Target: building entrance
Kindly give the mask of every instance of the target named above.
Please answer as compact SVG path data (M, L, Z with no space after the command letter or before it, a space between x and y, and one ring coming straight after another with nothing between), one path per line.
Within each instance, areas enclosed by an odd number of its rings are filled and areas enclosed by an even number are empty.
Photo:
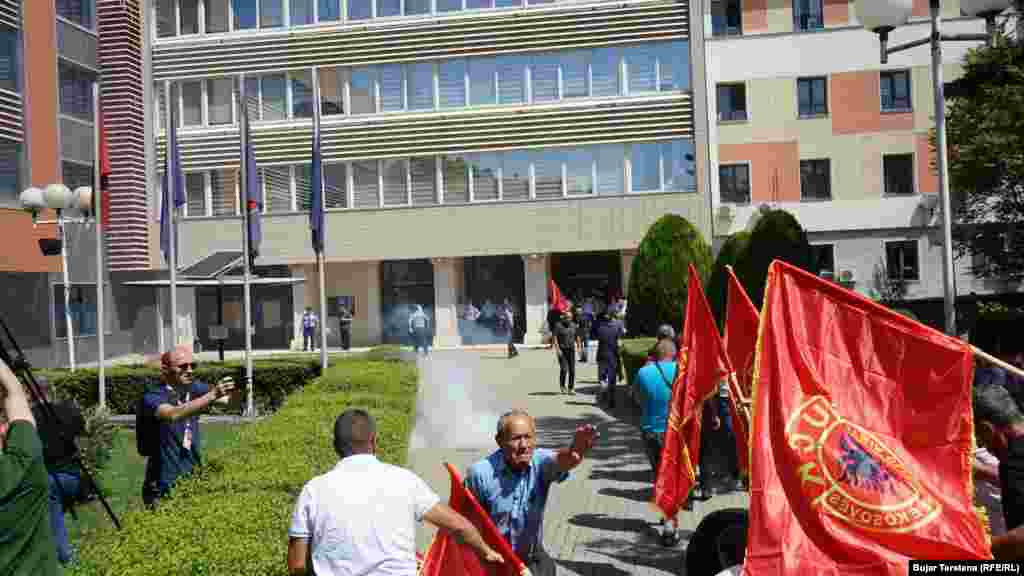
M525 269L522 257L518 255L506 256L468 257L464 259L464 293L459 301L462 307L471 302L482 314L474 321L464 318L464 308L459 311L459 328L462 344L487 344L508 342L508 328L504 322L499 322L496 312L507 298L513 307L514 319L513 333L515 342L521 342L525 329Z
M421 305L431 322L432 337L436 329L433 271L433 264L427 259L415 260L391 261L382 262L382 323L384 343L408 345L412 344L408 328L408 320L414 306Z
M551 255L551 276L565 297L576 302L582 297L596 297L607 303L612 296L623 294L625 290L622 284L622 269L620 253L616 251L603 251L605 252L564 253Z

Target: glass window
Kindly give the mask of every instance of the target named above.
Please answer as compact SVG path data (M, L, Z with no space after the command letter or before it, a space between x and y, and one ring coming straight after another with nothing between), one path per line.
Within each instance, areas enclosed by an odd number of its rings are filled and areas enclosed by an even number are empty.
M207 33L220 33L229 31L229 17L228 0L205 0L205 24Z
M191 217L206 216L206 210L205 203L206 198L205 193L205 174L201 172L196 173L187 173L185 176L185 183L187 202L187 215Z
M502 200L524 200L529 199L529 176L530 154L525 151L512 151L501 154L502 168Z
M378 187L378 162L375 160L355 162L351 164L352 168L354 203L354 208L375 208L379 207Z
M493 0L466 0L466 10L493 8Z
M658 143L640 143L631 145L631 175L632 192L651 191L661 190L660 162L660 152Z
M384 206L408 205L407 172L407 161L404 159L384 159L382 163L383 195L383 202Z
M636 94L657 91L657 60L658 54L654 45L647 44L625 48L624 53L627 68L628 90L629 94Z
M473 201L484 201L497 200L499 196L499 169L501 165L501 159L498 153L483 153L479 154L473 154L469 156L473 190Z
M531 74L531 84L534 102L554 101L559 99L558 77L559 69L559 59L557 55L550 54L533 55Z
M180 84L181 98L181 126L194 126L202 124L202 81L187 81Z
M556 0L528 0L528 4L531 6L545 4L549 4L554 2Z
M913 154L883 155L883 166L886 195L914 195L914 169Z
M0 88L15 92L19 91L19 62L18 35L17 31L5 26L0 26Z
M717 91L717 99L718 115L719 121L745 121L747 117L745 90L745 84L719 84Z
M298 210L307 212L311 209L312 186L311 164L294 165L296 204Z
M92 168L89 164L85 164L69 161L63 161L61 165L62 173L62 183L73 190L81 186L92 186Z
M368 19L372 17L372 0L347 0L348 12L347 16L348 20L357 20Z
M462 9L462 0L437 0L436 8L439 13L443 12L458 11Z
M338 21L340 18L340 0L318 0L318 18L320 22Z
M429 14L431 10L431 0L405 0L405 14L410 15Z
M881 107L882 111L911 111L910 80L909 71L884 71L880 73L880 89Z
M156 9L156 28L158 37L168 37L176 35L176 23L175 4L174 0L157 0Z
M321 115L344 114L344 102L343 98L344 88L344 68L338 68L325 68L319 69L320 92L321 98Z
M563 196L562 175L562 166L566 156L564 150L554 149L532 151L530 155L533 165L534 175L535 197L539 199L548 198L559 198Z
M374 70L370 68L353 68L350 74L350 105L352 114L367 114L375 112L374 95Z
M433 72L434 66L432 62L406 64L408 95L408 110L432 110L434 106L434 91Z
M798 79L798 99L799 115L803 117L809 117L826 115L828 111L827 100L827 79L823 77L816 78L802 78Z
M234 29L236 30L257 28L257 6L255 0L232 0L232 5L234 16Z
M594 152L593 148L588 147L580 149L570 149L565 152L566 174L566 189L568 195L590 195L594 193L593 171L594 165Z
M450 155L442 157L442 162L444 190L443 199L445 204L469 203L469 174L467 158L460 155Z
M680 139L661 143L665 179L664 186L666 190L688 192L696 191L696 171L695 150L693 141Z
M259 92L260 90L260 79L257 77L246 77L244 84L244 98L246 105L246 110L249 120L260 120Z
M8 141L0 141L0 206L15 207L20 208L20 194L22 190L20 183L21 157L21 144Z
M431 157L410 158L410 171L412 187L412 195L413 205L432 205L438 203L436 180L436 163L435 158Z
M722 0L711 4L712 21L712 34L715 36L733 36L742 34L742 15L741 0Z
M794 28L799 31L808 31L820 29L824 27L823 9L822 0L793 0Z
M309 24L313 23L313 0L290 0L289 13L290 25L293 26Z
M60 98L60 113L91 122L93 116L92 93L92 87L95 77L92 73L61 60L59 64Z
M495 0L495 7L500 8L521 7L523 4L523 0Z
M376 0L376 17L380 17L397 16L401 15L401 0Z
M835 272L834 244L822 244L820 245L810 245L810 271L818 275L830 275L834 276Z
M721 165L719 169L720 190L721 202L728 203L746 204L750 202L751 196L751 189L749 169L749 165L743 164L737 164L733 165Z
M800 160L801 192L801 200L831 200L830 183L830 163L829 159Z
M479 105L494 104L496 100L495 86L496 66L496 59L491 57L470 58L469 63L470 91L470 105Z
M900 281L908 280L913 281L919 280L920 274L917 242L912 240L906 241L895 241L885 242L887 276L889 280Z
M290 212L292 208L291 178L289 167L265 167L260 170L264 186L265 209L266 213L285 212Z
M378 66L380 75L379 78L380 86L381 112L400 111L404 109L403 80L403 67L400 63Z
M96 297L96 286L92 284L77 284L71 286L69 301L69 312L72 322L72 330L75 337L96 335L97 324ZM55 284L53 288L54 318L61 319L65 318L65 297L63 284ZM56 338L67 338L67 321L56 321Z
M562 54L561 56L563 87L563 97L568 98L581 97L585 97L589 94L588 83L589 52L580 50Z
M688 46L688 41L679 40L658 44L660 79L660 91L685 90L690 90L690 58Z
M269 121L285 119L287 115L286 92L286 79L285 74L274 74L261 77L262 99L262 112L261 119Z
M158 130L162 131L166 129L167 119L166 96L165 88L163 83L159 82L154 84L153 90L156 95L157 118L158 126Z
M209 124L213 125L222 124L229 124L233 122L232 111L232 107L234 80L230 78L221 78L207 80L207 91L209 103L208 107L209 115Z
M215 216L236 215L236 211L237 187L236 182L238 175L237 169L221 169L210 172L211 186L211 201L212 214Z
M260 28L269 28L280 27L284 25L283 16L283 0L260 0Z
M594 50L592 60L592 87L592 96L616 96L620 94L619 87L620 51L615 48L601 48Z
M523 56L505 55L497 58L496 64L498 72L498 86L499 104L518 104L526 101L526 85L525 74L528 59Z
M95 0L56 0L56 13L60 16L83 27L91 30L95 30ZM183 0L183 9L187 3ZM195 0L191 0L194 4Z
M624 164L625 150L622 144L605 144L597 147L597 180L596 187L597 193L602 195L613 194L621 194L625 192L624 177Z
M290 76L292 88L292 113L294 118L311 118L313 114L313 95L312 74L312 70L291 71Z
M347 180L347 174L346 165L341 163L324 163L322 167L324 200L326 208L348 208Z
M199 32L198 21L198 0L179 0L180 30L180 34L196 34Z
M441 108L449 108L464 107L466 102L465 78L467 70L467 64L465 59L450 59L441 61L438 66L439 86L439 103Z

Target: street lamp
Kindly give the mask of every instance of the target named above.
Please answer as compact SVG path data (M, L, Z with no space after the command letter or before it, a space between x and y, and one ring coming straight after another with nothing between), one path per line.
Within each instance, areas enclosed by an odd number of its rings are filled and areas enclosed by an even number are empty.
M20 196L22 207L32 213L33 224L56 224L58 229L64 288L64 312L68 345L69 363L72 372L76 368L74 344L74 337L70 305L71 286L69 276L65 227L66 223L88 223L93 204L93 193L90 187L78 187L73 191L63 184L50 184L43 189L32 187L23 191ZM52 221L38 221L38 212L48 207L56 211L57 219ZM80 212L78 216L70 215L75 212Z
M987 34L965 34L941 35L941 0L930 0L931 33L929 37L890 47L888 45L888 34L897 27L904 24L912 14L913 0L856 0L856 10L858 17L865 28L878 34L880 39L880 59L882 64L887 63L889 54L927 44L931 46L931 66L934 96L936 143L936 161L939 184L938 199L942 222L942 261L944 308L944 325L946 334L957 336L955 309L955 283L952 246L952 221L948 179L948 159L945 123L946 125L941 45L941 41L990 41L995 32L995 16L1010 7L1010 0L961 0L961 11L967 16L985 17Z

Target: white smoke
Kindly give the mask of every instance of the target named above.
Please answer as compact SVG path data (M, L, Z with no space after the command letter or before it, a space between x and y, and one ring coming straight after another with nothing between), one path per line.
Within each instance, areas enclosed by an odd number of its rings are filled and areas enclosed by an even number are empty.
M487 382L474 382L471 369L458 362L459 355L440 353L419 361L421 380L417 399L416 420L410 444L411 450L433 447L464 449L489 448L494 447L494 438L500 411L494 408L498 403L496 396Z

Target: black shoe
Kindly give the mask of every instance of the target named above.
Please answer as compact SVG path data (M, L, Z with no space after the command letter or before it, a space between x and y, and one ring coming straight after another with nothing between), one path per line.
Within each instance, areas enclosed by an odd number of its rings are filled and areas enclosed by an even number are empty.
M677 531L670 525L666 524L661 534L661 544L665 547L674 547L679 541L679 536Z
M687 511L692 511L693 509L693 503L692 505L693 499L691 498L687 498L687 499L683 506L683 509Z
M733 484L733 490L737 492L743 492L747 491L746 483L741 478L737 477Z
M691 498L698 501L705 501L710 500L712 496L709 490L702 485L698 485L693 491L691 495Z
M566 392L566 388L564 386L560 386L560 392L563 394L567 393Z

